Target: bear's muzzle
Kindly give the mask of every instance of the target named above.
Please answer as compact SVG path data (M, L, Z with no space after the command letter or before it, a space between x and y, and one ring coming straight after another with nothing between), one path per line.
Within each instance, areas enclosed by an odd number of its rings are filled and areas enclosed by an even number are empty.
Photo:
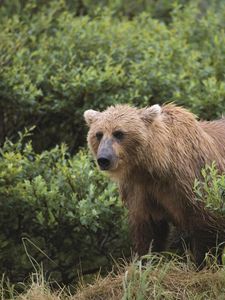
M97 162L101 170L109 170L114 168L115 166L116 160L116 156L114 150L112 146L113 143L111 139L105 139L100 143L99 148L97 154Z

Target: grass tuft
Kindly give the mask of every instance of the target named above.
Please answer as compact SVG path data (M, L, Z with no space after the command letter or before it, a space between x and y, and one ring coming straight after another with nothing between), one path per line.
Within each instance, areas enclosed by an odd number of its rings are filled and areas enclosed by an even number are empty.
M103 278L98 274L92 284L85 283L81 278L75 294L73 296L67 288L58 287L57 291L52 291L50 287L50 283L45 282L43 273L35 274L32 278L30 284L25 292L9 298L13 300L110 300L143 300L147 299L190 300L224 299L225 289L225 267L218 266L216 263L198 272L194 265L189 262L185 262L176 256L172 256L150 254L141 259L134 259L132 263L121 266L117 266L117 272L111 273L107 276ZM1 288L1 300L5 300L3 288ZM0 285L3 287L3 283Z

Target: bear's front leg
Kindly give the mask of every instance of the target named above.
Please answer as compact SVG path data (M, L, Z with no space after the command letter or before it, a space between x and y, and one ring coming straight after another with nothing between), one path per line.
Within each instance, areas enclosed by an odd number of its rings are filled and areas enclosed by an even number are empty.
M153 252L159 252L165 250L166 243L169 231L169 223L165 220L158 221L156 222L152 220L151 215L148 220L138 217L130 216L129 220L131 233L132 238L135 250L140 256L147 254L150 250Z
M134 248L135 252L136 252L141 256L147 254L152 246L153 238L154 234L153 231L152 222L148 222L145 220L138 218L139 219L131 217L129 219L130 230L132 241Z
M166 246L167 238L169 234L169 225L165 218L165 214L162 208L157 205L157 201L154 199L153 195L149 195L148 190L145 186L136 182L132 182L130 179L131 184L120 184L120 193L121 197L129 212L129 223L130 231L135 251L140 255L144 255L148 253L150 249L154 252L164 251Z

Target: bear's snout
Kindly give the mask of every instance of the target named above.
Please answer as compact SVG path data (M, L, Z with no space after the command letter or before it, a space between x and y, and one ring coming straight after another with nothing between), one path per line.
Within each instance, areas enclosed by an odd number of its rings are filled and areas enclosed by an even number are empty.
M114 168L115 167L116 157L114 150L112 146L112 140L110 139L104 139L101 143L98 150L97 157L97 162L101 170L109 170Z
M109 158L105 157L99 157L97 160L97 162L99 166L101 169L102 170L108 170L110 168L111 162Z

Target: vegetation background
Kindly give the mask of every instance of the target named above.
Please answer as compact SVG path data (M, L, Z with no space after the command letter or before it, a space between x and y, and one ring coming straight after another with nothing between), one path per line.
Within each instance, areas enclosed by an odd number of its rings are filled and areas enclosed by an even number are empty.
M37 273L40 267L44 270L44 278L68 285L77 281L80 274L91 275L101 269L102 275L111 270L113 259L130 256L130 243L125 211L118 197L116 187L97 171L91 158L85 149L87 129L83 120L83 113L87 108L102 109L114 103L129 103L140 107L173 101L190 109L200 117L208 120L219 117L224 113L225 101L225 2L221 0L176 1L162 0L98 0L53 0L49 1L19 0L6 1L2 0L0 4L0 206L0 273L4 274L3 289L8 282L18 290L23 290L22 282L33 272ZM223 214L225 181L213 168L206 171L206 180L204 184L196 183L196 195L207 202L209 208ZM213 182L214 189L209 189Z

